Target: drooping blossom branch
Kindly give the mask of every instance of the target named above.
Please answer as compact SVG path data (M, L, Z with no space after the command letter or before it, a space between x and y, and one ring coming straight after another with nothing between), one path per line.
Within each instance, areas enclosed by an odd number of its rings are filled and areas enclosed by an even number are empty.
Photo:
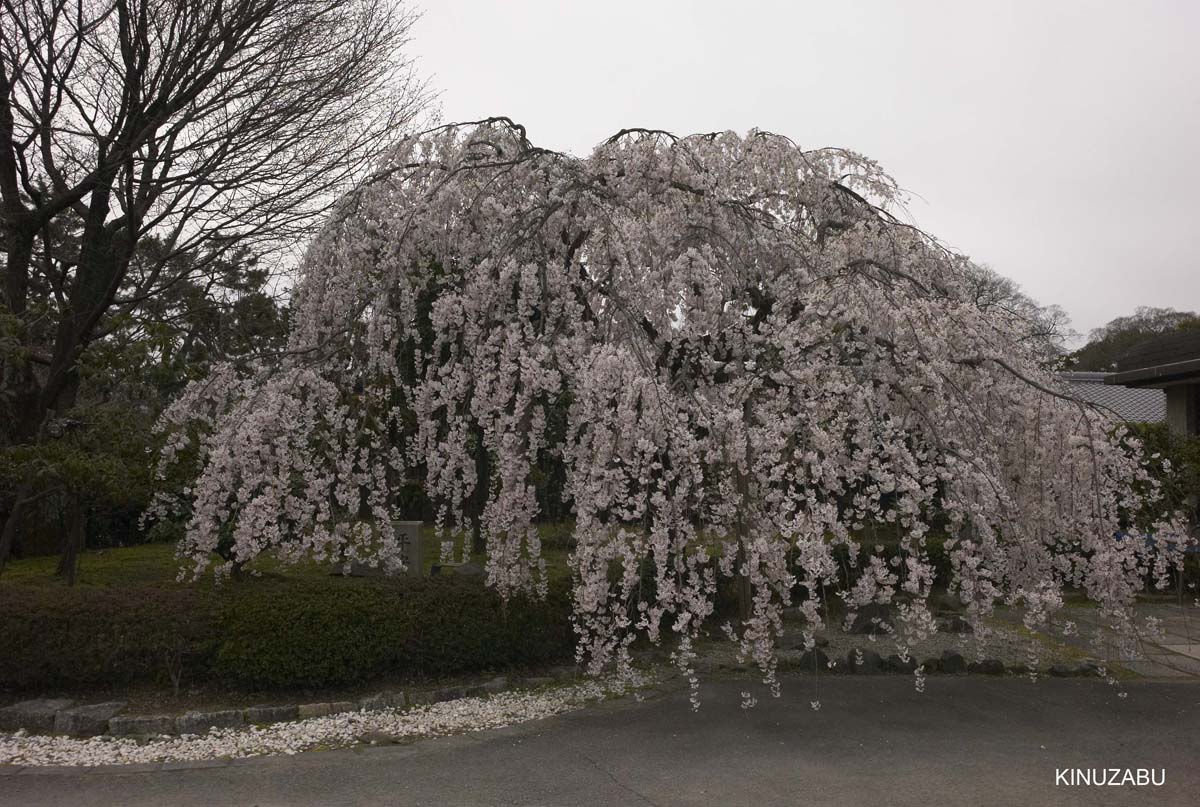
M295 299L292 339L282 365L251 376L227 367L178 401L162 421L172 438L163 467L185 446L199 447L202 470L183 503L191 516L182 551L201 573L219 545L233 564L259 556L401 560L390 527L400 487L417 477L436 506L448 544L474 520L486 541L488 582L506 596L546 590L533 471L548 451L564 463L578 546L571 558L580 657L594 668L628 668L633 640L676 635L675 658L690 676L695 641L712 617L719 581L736 577L747 593L743 617L725 630L773 685L782 609L798 598L809 636L824 623L823 597L832 589L853 615L867 604L897 604L898 624L886 626L902 649L936 629L926 602L935 579L927 548L931 532L945 533L954 573L950 585L978 627L1000 602L1022 607L1034 628L1060 607L1065 587L1082 588L1119 624L1150 574L1162 580L1186 543L1184 525L1165 512L1161 523L1145 523L1158 495L1135 445L1105 413L1070 400L1043 368L1028 319L1005 307L980 304L977 268L890 212L901 202L895 183L870 160L840 149L808 151L765 131L676 137L647 130L625 130L582 159L533 147L522 128L503 118L434 130L404 142L372 179L346 198L308 253ZM892 558L858 543L865 530L892 529L901 552ZM840 585L838 547L870 555L851 586ZM567 405L565 433L548 429L548 412Z

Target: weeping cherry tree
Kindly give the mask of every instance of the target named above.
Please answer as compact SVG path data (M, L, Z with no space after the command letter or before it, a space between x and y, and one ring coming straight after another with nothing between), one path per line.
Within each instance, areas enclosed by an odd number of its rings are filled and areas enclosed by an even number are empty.
M926 546L933 530L947 537L954 592L978 632L998 604L1019 608L1031 629L1047 622L1068 588L1085 590L1113 627L1130 631L1134 596L1150 579L1163 583L1186 541L1185 524L1156 508L1158 494L1136 445L1106 413L1071 400L1046 370L1029 312L979 302L978 269L899 217L898 187L873 161L841 149L803 150L787 138L759 131L675 137L665 132L624 129L584 159L534 147L519 124L494 120L439 128L403 142L369 180L345 198L306 255L287 354L267 367L222 367L187 391L164 418L163 472L185 455L199 459L200 474L181 502L190 520L181 551L196 576L211 568L220 541L226 548L218 572L266 553L285 559L368 560L398 568L402 560L391 527L400 487L418 478L436 508L447 557L467 551L462 536L476 518L485 545L487 582L505 597L546 591L532 469L547 455L562 461L575 520L571 565L579 658L593 669L629 670L634 640L669 641L674 660L694 684L695 641L712 623L718 585L731 580L743 590L743 613L721 627L777 693L776 646L784 607L799 607L810 646L834 598L851 620L867 604L895 606L895 624L884 626L902 653L937 628L927 601L935 578ZM838 548L868 557L849 586L838 575ZM895 536L899 555L859 543L882 529ZM548 411L567 406L566 430L548 430Z

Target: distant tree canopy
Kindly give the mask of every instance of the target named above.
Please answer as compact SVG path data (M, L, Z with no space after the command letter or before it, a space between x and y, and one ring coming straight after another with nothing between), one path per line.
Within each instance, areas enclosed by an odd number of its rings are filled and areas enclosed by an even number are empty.
M1200 329L1200 315L1192 311L1179 311L1169 308L1139 306L1132 315L1117 318L1089 333L1089 343L1069 356L1070 369L1085 371L1109 371L1114 370L1121 356L1140 343L1154 336L1189 329Z
M1023 292L1017 283L985 265L968 263L964 268L969 297L980 310L999 314L1017 325L1018 340L1045 361L1058 360L1066 351L1064 342L1073 335L1070 329L1068 314L1059 305L1041 305Z
M415 16L398 0L0 0L0 448L9 460L54 455L52 443L80 427L72 411L87 409L86 373L125 371L135 381L156 367L159 382L174 383L183 365L246 349L263 323L275 316L261 292L266 278L253 256L288 256L317 226L332 203L364 177L380 155L407 133L429 99L405 49ZM15 487L0 475L0 570L14 541L22 510L50 496L49 476L31 466L15 471ZM72 499L90 489L75 481Z
M196 255L179 255L169 259L183 279L128 311L112 312L100 321L99 336L79 360L75 405L65 408L39 441L0 446L0 491L14 491L28 483L31 507L26 513L16 551L43 551L55 547L63 530L63 513L75 507L79 514L78 531L69 547L75 553L83 544L105 546L136 540L141 534L137 523L152 494L152 427L166 403L188 383L206 374L214 364L281 349L285 335L288 312L285 299L275 294L271 276L247 250L235 250L198 271ZM131 288L142 269L160 260L161 241L149 237L137 246L127 286ZM63 241L77 240L79 227L69 219L58 228ZM19 360L22 347L14 340L0 344L0 352ZM42 317L37 327L53 329L53 317ZM173 488L187 481L180 477L166 481ZM69 577L74 567L70 558L63 571ZM47 307L54 296L46 293Z

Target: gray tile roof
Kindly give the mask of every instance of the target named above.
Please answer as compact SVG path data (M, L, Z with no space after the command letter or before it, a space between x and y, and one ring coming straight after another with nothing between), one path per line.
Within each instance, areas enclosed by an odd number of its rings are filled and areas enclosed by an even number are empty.
M1166 416L1166 396L1164 390L1153 388L1134 388L1105 383L1105 378L1113 374L1101 372L1065 372L1058 375L1065 384L1068 393L1083 401L1101 406L1109 410L1122 420L1130 422L1163 422Z

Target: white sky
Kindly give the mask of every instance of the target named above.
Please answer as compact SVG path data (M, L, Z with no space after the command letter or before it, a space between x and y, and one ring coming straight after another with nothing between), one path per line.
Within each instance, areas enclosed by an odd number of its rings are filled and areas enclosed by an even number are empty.
M844 146L877 159L913 195L908 208L917 223L958 250L1018 281L1034 299L1063 306L1083 333L1142 304L1200 310L1197 189L1200 185L1200 0L1150 2L974 1L623 2L424 0L424 18L414 27L412 49L440 97L445 122L504 114L525 125L535 144L582 155L620 128L640 126L686 133L758 127L788 135L804 147Z

